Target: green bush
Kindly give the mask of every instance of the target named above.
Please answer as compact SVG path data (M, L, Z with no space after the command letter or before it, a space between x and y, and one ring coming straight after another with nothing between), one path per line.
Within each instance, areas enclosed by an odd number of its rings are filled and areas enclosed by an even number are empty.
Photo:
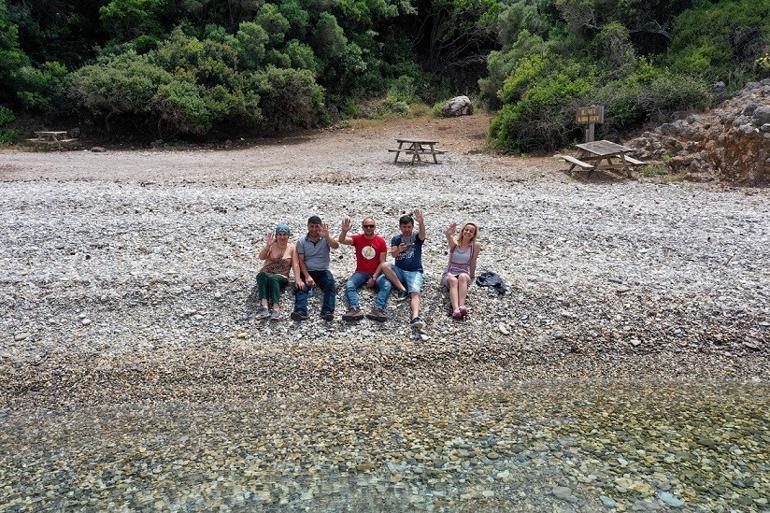
M642 89L639 101L641 109L648 117L660 120L664 119L664 113L694 109L704 109L711 104L713 97L707 84L703 79L686 75L665 74L655 78L646 86Z
M157 113L159 120L159 131L162 136L164 128L174 135L178 133L187 133L197 135L204 135L210 130L213 123L212 114L209 110L199 88L190 82L174 80L159 87L153 99L153 108Z
M406 75L401 75L390 83L388 90L388 97L400 102L409 103L415 100L417 91L414 78Z
M557 66L549 74L543 69L539 77L531 80L529 86L518 101L506 104L491 123L489 136L491 145L497 149L509 152L522 152L552 150L563 146L579 134L580 128L574 124L574 112L578 100L592 90L593 74L590 66L576 61L566 61ZM517 88L511 85L511 94ZM523 65L527 69L531 69L529 65Z
M2 128L13 122L16 118L13 112L9 109L3 106L0 106L0 128Z
M280 69L271 66L255 75L256 89L260 97L259 103L264 119L262 125L265 129L276 131L283 131L317 126L321 120L324 108L324 90L316 83L312 73L308 70Z
M488 76L479 80L479 89L481 98L488 106L495 108L500 106L498 93L506 80L513 72L523 58L535 55L544 55L546 51L546 44L540 36L530 34L527 30L523 30L508 51L491 52L487 60L487 66Z
M67 84L67 71L64 65L58 62L47 62L39 67L25 66L19 69L17 77L19 84L17 94L22 105L28 109L41 111L45 111L58 106L63 100L66 94Z
M112 116L122 114L146 114L150 112L153 99L160 86L171 82L172 78L167 71L150 62L147 55L140 56L133 52L129 52L116 56L102 59L96 64L83 67L72 74L71 91L77 102L98 117L104 117L109 131L109 121Z
M770 2L753 0L725 0L718 2L705 1L682 13L675 19L672 29L673 36L667 58L669 64L674 71L703 77L708 80L727 79L736 67L751 69L754 60L766 52L770 43Z
M15 120L15 114L9 109L0 105L0 144L6 144L15 142L18 138L18 133L16 130L4 128L9 124Z

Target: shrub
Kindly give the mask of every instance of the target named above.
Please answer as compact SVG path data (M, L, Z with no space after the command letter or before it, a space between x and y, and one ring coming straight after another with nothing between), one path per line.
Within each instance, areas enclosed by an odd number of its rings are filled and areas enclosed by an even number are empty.
M198 135L204 135L209 131L212 125L212 115L200 93L200 89L190 82L174 80L169 83L161 85L158 89L153 99L153 108L157 113L159 120L159 132L162 132L162 122L173 134L180 133L186 133Z
M380 105L378 109L378 116L389 116L387 115L406 116L409 112L409 105L405 102L392 97L386 97Z
M511 48L504 52L492 51L488 57L487 64L488 76L479 80L479 89L482 100L491 107L495 108L500 105L498 93L502 87L505 81L519 64L521 59L528 56L543 54L546 52L546 45L540 36L530 34L527 30L523 30L519 35L516 41Z
M15 120L15 116L11 110L0 105L0 144L6 144L15 142L18 138L18 134L16 130L5 128L7 125Z
M19 138L19 134L17 130L13 129L0 129L0 144L9 144L17 142Z
M682 74L674 75L667 74L655 78L641 90L639 101L640 107L645 114L647 118L661 120L665 118L664 113L694 109L704 109L711 104L713 97L707 84L703 79Z
M18 72L17 78L19 83L19 90L17 94L22 104L28 109L44 111L57 106L65 96L67 87L66 80L67 71L64 65L58 62L47 62L38 68L27 66L22 67Z
M702 76L708 80L728 77L736 65L750 69L755 59L759 57L770 39L770 3L765 1L747 0L728 0L719 2L699 2L695 7L680 14L674 21L672 29L673 36L667 59L674 71Z
M255 75L256 89L260 97L260 105L264 118L262 126L267 129L275 131L282 131L300 128L309 128L318 125L323 114L324 96L323 88L316 83L311 72L307 70L285 69L276 68L271 66Z
M534 80L518 102L507 103L493 120L490 127L490 143L496 148L503 151L516 151L551 150L563 146L579 133L580 129L574 122L574 112L578 99L586 95L592 88L593 73L588 65L573 61L563 63L550 73L544 73Z
M153 98L161 85L169 83L172 78L168 72L150 62L147 55L140 56L133 52L129 52L116 56L102 59L96 64L81 68L72 75L71 92L79 104L98 117L104 116L109 131L109 120L111 116L119 114L145 114L150 111Z
M12 122L16 119L14 113L9 109L3 106L0 106L0 129L6 126Z
M388 97L401 102L408 103L414 101L416 94L415 78L405 75L401 75L390 83L388 90Z

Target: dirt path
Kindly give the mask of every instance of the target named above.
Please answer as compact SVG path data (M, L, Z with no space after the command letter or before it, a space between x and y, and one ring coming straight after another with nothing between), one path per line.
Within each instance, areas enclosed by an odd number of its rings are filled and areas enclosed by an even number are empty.
M484 113L456 119L396 119L388 121L356 121L351 127L316 131L276 140L264 139L255 141L255 145L226 150L201 148L187 150L112 150L102 153L86 151L32 153L20 151L0 153L0 180L88 180L156 182L191 181L209 183L241 183L251 185L286 179L299 180L320 179L326 181L354 176L365 177L376 172L392 173L392 156L386 150L395 146L396 137L424 137L440 141L439 147L448 151L444 161L464 162L471 158L483 161L488 172L504 171L512 178L525 178L559 166L550 158L527 159L485 155L486 132L490 117Z

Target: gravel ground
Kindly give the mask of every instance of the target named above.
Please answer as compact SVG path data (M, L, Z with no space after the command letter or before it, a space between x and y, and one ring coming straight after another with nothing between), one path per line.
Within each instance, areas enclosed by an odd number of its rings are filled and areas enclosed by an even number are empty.
M76 434L94 418L121 419L119 405L159 401L148 418L160 419L176 404L267 401L274 415L303 409L308 397L333 406L340 394L356 398L395 394L389 404L396 412L417 389L439 397L474 395L478 387L520 387L537 382L564 392L579 382L601 390L603 380L667 384L742 383L763 393L770 376L770 193L765 189L737 189L697 184L621 180L612 176L575 180L564 174L553 159L496 157L479 152L486 120L403 121L316 134L236 150L0 153L0 421L10 428L0 448L24 452L37 443L17 437L37 422L65 455L72 442L59 437L44 412L57 412L63 429ZM340 218L373 215L387 240L397 231L397 216L419 206L425 211L428 239L423 251L426 276L424 299L425 336L416 338L409 332L407 305L390 302L388 323L343 324L344 297L338 292L337 319L329 324L318 319L319 299L310 302L311 319L299 325L289 321L263 323L249 318L262 235L278 221L290 223L297 237L309 215L318 214L338 230ZM443 231L449 223L473 220L481 226L479 270L497 271L512 288L507 296L474 286L470 294L471 317L461 324L451 319L439 279L447 260ZM393 166L384 150L396 135L418 135L442 139L448 152L441 165ZM553 475L541 497L553 497L558 510L593 511L606 503L587 502L574 482ZM356 265L351 247L334 251L332 269L340 285ZM767 493L766 479L746 504L760 512ZM674 508L658 495L668 490L642 488L656 499L640 508ZM57 457L37 452L29 457L43 473ZM153 502L138 496L124 502L136 510L151 510ZM17 510L24 510L23 481L12 485ZM48 508L88 509L84 503L57 503L39 499ZM488 488L461 491L461 485L452 494L471 499ZM0 465L3 473L20 471L18 459ZM372 457L372 471L382 470L385 459ZM756 432L750 448L766 440L766 432ZM500 474L516 455L505 451ZM289 409L280 402L287 398L297 403ZM284 306L290 309L292 296L284 294ZM371 305L372 296L364 291L364 305ZM729 511L712 505L702 511ZM281 432L262 426L274 438Z
M642 373L655 361L679 374L712 372L687 362L719 355L738 376L745 367L765 378L770 330L770 210L767 190L714 188L686 183L661 184L641 181L577 182L567 177L546 160L507 160L473 152L475 124L411 127L456 142L441 165L395 166L383 151L391 137L408 129L399 125L317 134L291 143L228 151L9 153L0 155L0 216L1 318L0 393L5 401L80 400L105 394L154 395L151 384L166 385L206 384L243 385L263 395L324 386L365 388L417 373L425 379L462 378L469 364L496 374L547 375L564 367L594 370L617 361L630 369L638 356ZM418 206L425 210L428 238L424 251L426 340L413 340L407 326L407 305L390 302L392 320L381 326L368 321L348 326L339 319L345 303L339 293L338 321L326 324L315 316L300 326L288 321L264 324L247 319L262 235L278 221L288 222L298 236L308 215L319 214L337 231L341 217L373 215L387 240L397 229L397 216ZM478 269L498 272L513 289L503 297L488 289L474 288L470 294L471 318L460 324L448 317L447 300L438 282L447 258L443 231L450 222L478 221L484 246ZM351 247L334 251L332 269L340 284L355 266ZM321 167L315 150L323 157L342 156Z

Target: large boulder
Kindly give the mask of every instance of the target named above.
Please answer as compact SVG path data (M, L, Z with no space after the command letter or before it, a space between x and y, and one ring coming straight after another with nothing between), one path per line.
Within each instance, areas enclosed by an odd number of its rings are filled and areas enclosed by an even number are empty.
M442 111L443 116L450 117L456 116L469 115L473 113L473 109L471 101L467 96L457 96L445 102Z

